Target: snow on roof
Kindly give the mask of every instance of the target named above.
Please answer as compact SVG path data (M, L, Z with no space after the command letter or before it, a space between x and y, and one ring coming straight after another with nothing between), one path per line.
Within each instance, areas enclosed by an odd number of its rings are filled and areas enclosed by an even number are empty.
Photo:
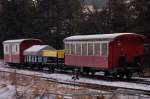
M18 42L18 43L23 41L27 39L17 39L15 40L7 40L2 43L10 43L13 42L11 43L17 42Z
M108 40L112 40L119 36L124 35L138 35L140 34L130 33L115 33L113 34L102 34L88 35L83 35L71 36L64 39L64 41L71 40L90 40L97 39Z
M41 50L45 50L49 49L56 50L54 48L48 45L33 45L33 46L29 48L24 51L24 55L41 55Z
M9 40L3 41L3 45L5 43L20 43L26 40L40 40L38 39L16 39L14 40Z

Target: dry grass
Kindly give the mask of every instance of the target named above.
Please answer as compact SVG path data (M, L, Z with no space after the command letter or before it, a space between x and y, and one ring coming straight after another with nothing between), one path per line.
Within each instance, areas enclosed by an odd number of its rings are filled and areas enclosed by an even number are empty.
M27 76L20 74L16 74L16 71L15 71L11 73L2 72L4 73L0 72L0 78L1 76L3 80L7 80L8 81L13 85L15 85L17 94L18 96L18 98L23 99L32 99L36 97L40 96L45 93L54 93L54 95L57 94L73 94L71 95L76 94L82 94L91 92L89 90L89 89L82 87L73 87L65 85L66 86L57 83L44 80L41 80L40 77L39 77L35 74L31 76ZM92 96L73 96L72 95L73 99L93 99ZM56 96L55 99L61 99L61 96ZM103 98L96 98L99 99L105 99Z
M97 96L97 99L106 99L105 96L101 95L103 96Z
M55 99L62 99L62 97L60 96L56 96Z
M74 96L73 99L93 99L93 97L91 96Z
M40 91L39 87L35 86L32 88L32 93L33 97L36 97L40 95Z

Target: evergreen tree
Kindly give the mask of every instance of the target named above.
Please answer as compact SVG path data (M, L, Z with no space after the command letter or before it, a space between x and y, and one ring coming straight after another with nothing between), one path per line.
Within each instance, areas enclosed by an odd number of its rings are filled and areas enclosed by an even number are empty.
M131 15L135 18L134 19L133 24L131 30L132 31L146 36L147 38L147 42L145 43L147 43L145 47L146 47L145 50L146 48L145 53L145 64L146 64L150 65L150 64L149 60L150 62L149 56L150 58L150 27L149 29L150 22L149 17L150 19L150 1L148 0L133 0L131 3L132 11L131 9L132 13Z
M110 32L127 32L128 30L128 25L130 18L128 14L128 8L126 3L125 0L109 0L108 4L107 8L108 6L108 27L110 30Z
M107 22L107 10L105 9L100 10L102 11L98 11L98 9L94 9L94 11L90 13L83 13L83 15L81 25L80 32L86 34L91 34L104 33L108 33Z
M33 3L31 0L14 0L6 1L8 0L3 0L2 5L2 10L3 10L1 14L1 20L2 24L1 28L6 34L7 32L7 39L17 38L21 38L26 36L30 31L31 33L31 28L32 30L34 26L33 23L34 8Z
M37 0L37 5L40 15L42 15L44 18L47 24L48 28L44 29L48 31L46 33L47 36L43 36L46 37L48 42L56 48L62 48L63 44L62 40L63 42L64 37L71 35L72 35L72 32L77 32L78 27L77 27L80 21L80 7L81 9L80 1L78 0ZM50 38L47 38L48 37Z
M150 1L148 0L134 0L131 2L131 6L132 10L131 8L132 14L130 15L134 18L133 25L131 31L133 31L137 33L143 34L146 35L150 40L150 33L149 35L150 29L149 27L150 23L150 19L149 21L150 15Z
M63 43L62 42L63 38L67 35L72 35L69 33L73 31L76 32L76 27L79 22L74 25L74 20L78 20L80 21L78 16L80 13L80 4L79 0L31 0L2 0L1 4L2 8L2 10L0 13L1 18L0 19L0 28L1 34L3 37L2 41L3 40L9 39L26 38L37 38L41 39L48 44L49 44L57 48L62 48Z

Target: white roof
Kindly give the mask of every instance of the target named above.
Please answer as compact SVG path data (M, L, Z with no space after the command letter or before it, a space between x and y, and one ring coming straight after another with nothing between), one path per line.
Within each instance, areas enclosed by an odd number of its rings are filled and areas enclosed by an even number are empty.
M54 48L48 45L33 45L33 46L29 48L24 51L24 55L41 55L42 54L41 50L54 49Z
M16 39L14 40L9 40L3 41L3 45L5 43L20 43L26 40L40 40L38 39Z
M64 41L71 40L91 40L95 39L106 40L112 40L119 36L124 35L138 35L140 34L130 33L115 33L113 34L102 34L88 35L83 35L71 36L64 39Z

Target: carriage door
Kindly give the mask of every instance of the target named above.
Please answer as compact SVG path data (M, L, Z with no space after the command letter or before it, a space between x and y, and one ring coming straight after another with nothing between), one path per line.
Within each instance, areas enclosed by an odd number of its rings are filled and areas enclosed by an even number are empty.
M116 51L118 59L118 65L121 66L125 66L127 62L127 57L125 52L124 45L119 41L117 41L116 47Z

